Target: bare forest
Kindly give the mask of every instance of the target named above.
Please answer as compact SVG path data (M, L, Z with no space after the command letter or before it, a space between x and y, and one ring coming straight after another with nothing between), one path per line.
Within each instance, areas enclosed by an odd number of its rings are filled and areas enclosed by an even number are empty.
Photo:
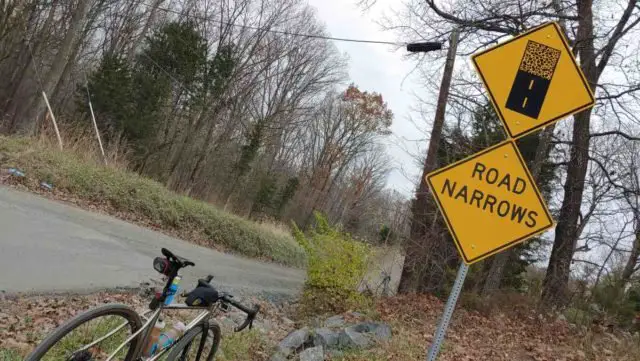
M0 72L5 80L0 88L0 115L2 133L19 135L54 134L42 93L46 93L65 140L79 133L92 137L92 110L105 147L123 152L128 168L158 181L177 192L213 203L226 210L258 220L268 219L307 226L316 211L327 214L332 222L341 223L350 232L377 241L381 226L395 220L386 206L402 200L383 188L389 165L381 141L388 135L393 116L381 94L352 85L347 76L347 60L329 40L318 38L328 34L310 6L299 0L180 1L150 0L0 1Z

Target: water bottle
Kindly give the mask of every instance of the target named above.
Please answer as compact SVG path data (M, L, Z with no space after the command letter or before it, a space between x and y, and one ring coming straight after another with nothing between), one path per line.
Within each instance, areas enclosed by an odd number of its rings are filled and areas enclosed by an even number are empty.
M171 346L186 330L186 326L181 322L176 322L170 330L161 334L158 340L158 349L165 349Z
M168 292L164 305L167 306L171 304L173 300L179 289L179 285L181 278L181 276L175 276L169 288Z
M156 352L158 345L158 341L165 326L164 322L162 320L158 320L155 324L152 330L147 344L144 349L143 353L145 357L151 357Z

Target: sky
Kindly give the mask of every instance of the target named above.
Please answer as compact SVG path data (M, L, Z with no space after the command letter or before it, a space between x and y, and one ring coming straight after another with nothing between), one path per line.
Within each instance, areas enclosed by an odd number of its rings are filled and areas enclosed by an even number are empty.
M392 168L387 181L388 188L394 189L408 197L412 194L421 170L414 157L426 148L426 142L415 142L424 138L425 129L419 129L409 120L410 110L415 100L414 94L418 89L417 76L412 76L413 62L403 58L407 51L388 45L354 43L333 41L340 52L349 55L349 78L362 90L380 92L394 114L394 121L391 129L393 134L387 141L387 152L392 161ZM385 0L378 0L375 6L366 12L357 6L357 0L309 0L309 4L316 9L319 19L325 23L328 32L334 37L395 42L399 41L393 33L384 31L378 23L382 16L393 4L400 5L401 1Z

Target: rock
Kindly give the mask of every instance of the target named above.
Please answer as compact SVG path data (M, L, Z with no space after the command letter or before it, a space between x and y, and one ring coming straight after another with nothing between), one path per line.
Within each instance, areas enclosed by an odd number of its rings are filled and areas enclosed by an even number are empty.
M333 316L324 321L324 325L325 327L334 328L341 328L346 326L346 324L345 320L343 316L337 315L338 316Z
M328 328L318 328L313 331L313 344L316 346L323 346L328 349L336 348L339 344L339 333L335 332Z
M278 347L278 351L286 356L288 356L301 347L308 340L309 336L309 329L305 327L305 328L300 329L292 332L288 335L279 343Z
M375 329L374 333L374 337L379 341L388 341L391 339L392 335L391 327L389 325L385 324L376 324L377 326Z
M370 322L362 323L346 328L340 333L339 342L340 346L347 348L365 349L371 347L374 341L381 342L390 340L392 336L391 328L387 324Z
M364 349L368 348L373 344L370 338L364 334L356 330L355 326L345 328L340 334L339 337L339 344L342 348L353 349Z
M372 334L376 340L381 341L387 341L392 338L392 333L391 328L387 324L371 322L366 322L353 326L355 330L361 333L365 333Z
M305 350L301 353L300 354L300 361L324 361L324 351L322 346L318 346L316 347L310 348Z

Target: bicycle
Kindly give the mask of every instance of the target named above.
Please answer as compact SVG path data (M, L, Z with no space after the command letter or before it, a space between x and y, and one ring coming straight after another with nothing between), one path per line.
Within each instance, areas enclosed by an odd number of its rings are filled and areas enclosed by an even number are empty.
M257 305L249 308L234 300L231 294L219 292L210 284L213 276L198 280L198 284L194 290L182 295L186 297L185 304L171 303L177 293L180 279L179 270L189 266L196 266L193 262L178 256L162 247L163 257L155 257L154 262L154 269L168 278L162 292L157 293L150 302L148 310L140 315L131 307L120 304L109 304L92 309L72 318L55 330L40 343L24 361L56 360L79 361L97 361L99 357L106 357L105 361L119 360L128 361L155 361L167 355L166 361L187 361L195 350L195 361L203 360L212 361L220 344L221 330L217 322L210 318L219 310L227 312L232 306L247 314L245 321L233 331L239 332L252 325L260 309ZM201 312L187 324L184 333L176 340L149 355L149 347L153 329L163 312L170 310L201 310ZM116 348L109 353L104 350L106 344ZM87 331L96 331L98 336L87 337ZM206 358L202 358L207 348L209 352ZM102 319L96 326L91 322ZM57 351L56 346L64 348Z

